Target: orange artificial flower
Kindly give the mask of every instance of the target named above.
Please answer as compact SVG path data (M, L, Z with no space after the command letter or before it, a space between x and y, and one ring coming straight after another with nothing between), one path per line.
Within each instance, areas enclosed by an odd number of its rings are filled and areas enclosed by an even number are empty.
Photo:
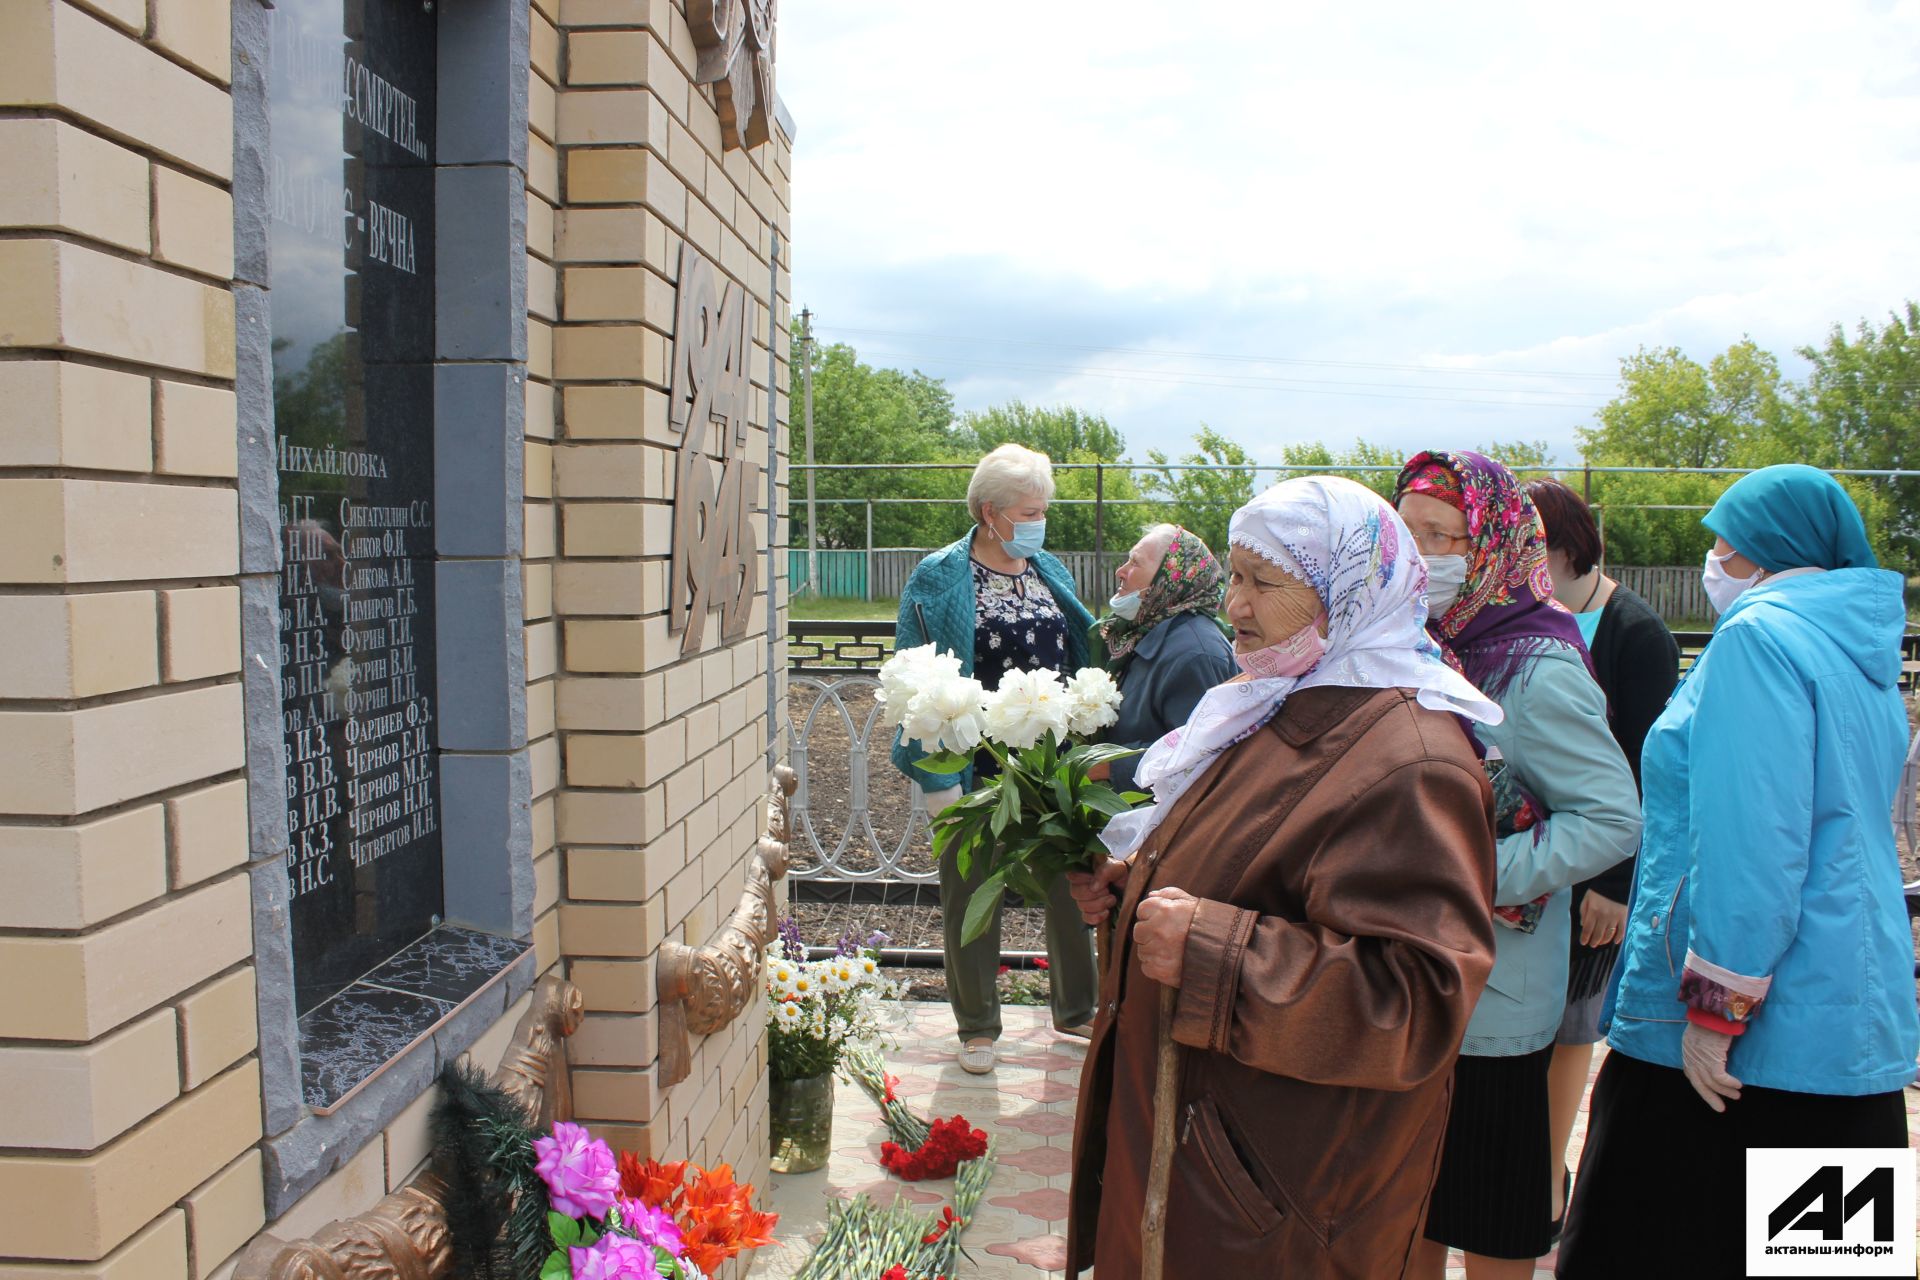
M650 1159L643 1162L632 1152L621 1152L618 1163L622 1194L651 1206L677 1212L687 1161L679 1161L667 1164Z

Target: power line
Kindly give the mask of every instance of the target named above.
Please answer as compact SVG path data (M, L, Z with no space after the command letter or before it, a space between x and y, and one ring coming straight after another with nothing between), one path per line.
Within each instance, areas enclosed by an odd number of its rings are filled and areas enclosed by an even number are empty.
M1367 386L1363 383L1324 385L1315 380L1252 377L1247 375L1194 373L1186 375L1142 370L1124 370L1101 366L1083 366L980 360L942 355L929 360L921 356L920 363L940 363L1001 371L1045 372L1065 375L1107 378L1137 382L1230 389L1257 390L1513 408L1590 411L1599 408L1605 401L1491 400L1445 395L1411 395L1387 391L1337 390L1334 386ZM883 359L912 362L917 358L909 353L869 350L864 355ZM1514 389L1513 395L1579 395L1542 389ZM1501 388L1457 388L1461 390L1503 394ZM1437 387L1416 389L1449 390Z
M954 335L821 324L821 329L829 332L872 336L1026 346L1113 353L1180 357L1257 364L1286 364L1322 367L1447 374L1478 374L1523 377L1595 379L1610 382L1617 381L1617 375L1568 371L1534 371L1488 368L1464 368L1444 365L1351 361L1275 356L1252 356L1215 352L1170 350L969 335Z

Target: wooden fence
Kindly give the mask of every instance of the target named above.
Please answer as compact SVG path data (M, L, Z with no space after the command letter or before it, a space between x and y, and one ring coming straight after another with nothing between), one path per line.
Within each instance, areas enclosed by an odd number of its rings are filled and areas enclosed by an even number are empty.
M1689 625L1710 627L1715 614L1704 592L1701 566L1609 566L1606 572L1624 586L1642 596L1670 626Z

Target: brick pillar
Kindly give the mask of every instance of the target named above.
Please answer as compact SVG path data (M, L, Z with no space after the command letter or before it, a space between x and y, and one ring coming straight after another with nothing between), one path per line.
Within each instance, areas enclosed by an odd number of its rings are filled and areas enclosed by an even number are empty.
M563 9L566 76L555 108L564 195L554 221L561 308L552 343L562 425L552 453L561 538L551 594L561 628L556 718L564 747L557 830L563 861L559 943L571 977L586 992L590 1016L572 1043L577 1111L618 1146L710 1164L726 1161L763 1186L766 1172L764 1004L694 1046L692 1076L669 1091L658 1087L653 956L665 938L702 945L736 905L760 825L767 781L767 596L784 607L784 555L771 583L763 565L768 537L784 547L784 523L767 519L764 477L750 496L761 587L746 635L729 645L721 639L719 614L709 615L702 650L686 656L667 619L674 452L681 441L668 427L669 366L680 246L684 237L751 298L753 406L746 456L766 466L769 303L777 322L781 422L785 416L787 298L768 298L772 236L787 237L787 140L779 137L751 153L725 150L711 92L690 82L696 53L681 8L660 0L600 0Z
M0 125L0 336L0 574L0 1084L0 1256L68 1265L0 1264L0 1274L197 1278L214 1274L261 1224L260 1101L251 948L238 585L228 0L18 0L7 7L0 104L30 113Z

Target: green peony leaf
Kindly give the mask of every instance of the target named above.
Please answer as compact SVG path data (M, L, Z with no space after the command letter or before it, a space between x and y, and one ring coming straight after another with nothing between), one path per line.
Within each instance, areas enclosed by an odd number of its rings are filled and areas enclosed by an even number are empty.
M1009 870L1004 867L988 877L974 893L968 904L963 921L962 945L966 945L978 940L985 932L989 923L996 915L1005 891L1005 878Z
M1079 800L1082 807L1112 817L1129 811L1132 806L1109 786L1095 783L1088 786L1082 790Z
M950 752L938 752L926 755L916 762L917 767L926 772L941 775L952 775L959 774L971 764L971 756Z
M1000 792L1000 799L992 819L991 829L995 837L999 838L1010 824L1017 819L1020 805L1018 787L1006 785L1005 775L996 785Z

